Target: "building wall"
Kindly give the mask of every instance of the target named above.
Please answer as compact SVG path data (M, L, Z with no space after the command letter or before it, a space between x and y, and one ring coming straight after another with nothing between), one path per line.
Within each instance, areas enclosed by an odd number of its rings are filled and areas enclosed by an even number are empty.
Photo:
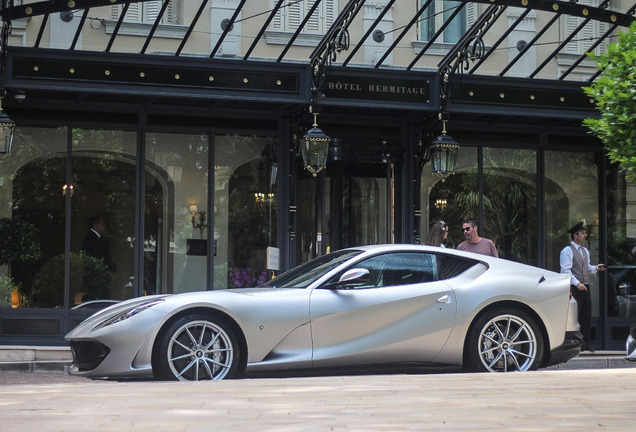
M49 259L78 252L88 216L104 212L110 216L113 247L121 266L111 298L119 300L149 293L220 289L273 274L266 264L267 247L280 248L284 271L317 253L316 212L300 199L316 196L315 181L298 166L292 134L304 132L290 127L292 114L308 104L306 88L283 100L271 93L225 92L222 100L209 88L151 87L144 96L127 94L126 87L95 82L30 78L33 89L49 91L37 103L12 101L7 105L20 120L15 152L0 163L0 218L26 217L35 222ZM321 128L351 144L352 159L385 142L401 151L391 177L376 176L371 183L345 173L331 174L323 188L342 180L339 190L358 187L360 194L373 190L383 219L391 218L388 229L373 238L367 230L359 237L413 243L419 236L425 238L430 223L442 217L456 228L468 215L480 219L482 234L495 240L503 257L556 270L559 249L567 242L566 229L580 219L590 225L593 258L621 270L633 264L633 254L624 251L634 240L631 230L633 207L630 187L613 171L611 179L624 186L608 196L604 188L606 168L599 143L584 135L575 108L541 110L514 102L453 105L448 130L462 145L457 174L443 183L425 170L420 179L412 177L416 142L411 131L439 110L437 87L421 71L434 72L452 44L438 44L414 66L418 75L409 75L430 93L427 101L406 101L385 95L331 93L322 99ZM60 308L60 331L52 335L0 333L0 343L25 339L58 341L71 325L78 292L71 279L57 276L54 296L37 295L38 283L32 278L47 262L39 262L37 271L27 263L0 267L0 273L22 282L24 290L18 313L39 316ZM352 68L335 71L355 83L368 79L387 80L387 76L368 72L418 8L417 2L397 2L381 23L385 39L379 43L370 38L351 60ZM613 294L610 279L597 279L594 285L597 343L608 347L621 339L609 334L631 317L631 282ZM237 0L215 1L205 8L180 58L206 60L216 43L223 20L230 17ZM241 60L266 19L262 2L248 2L214 60ZM81 54L104 51L114 27L111 6L91 10L74 50ZM530 40L551 16L538 12L529 16L479 70L480 74L495 73L513 58L518 42ZM151 25L125 24L110 51L129 54L133 64L174 65L174 55L139 57ZM175 53L196 11L194 2L181 1L176 24L160 25L145 54ZM57 14L51 16L39 47L61 49L66 56L80 20L78 13L67 23ZM525 77L562 37L560 23L545 33L545 44L538 43L508 74L513 77ZM271 67L289 36L269 29L250 55L264 70ZM383 70L407 66L424 45L414 26L383 64ZM15 21L10 46L34 46L41 17ZM284 58L296 66L305 64L320 35L303 35ZM353 40L358 40L386 1L368 1L350 30ZM490 47L520 11L510 8L484 42ZM554 79L562 72L567 55L553 59L537 77ZM207 212L207 225L203 231L193 227L189 210L192 204ZM81 170L83 162L99 174L101 189L88 189L77 172L89 179L92 170ZM515 212L506 212L506 186L518 188ZM369 165L353 163L343 170L386 167L376 159ZM77 182L76 197L62 196L62 185ZM576 81L590 75L594 66L587 63L575 75ZM448 246L455 246L462 240L457 231L451 234ZM123 111L135 119L130 122L113 120ZM290 65L281 62L272 73L283 73ZM439 197L446 199L445 209L434 206ZM116 180L113 171L130 181L124 185ZM198 250L190 240L208 240ZM19 204L28 197L30 214ZM439 134L439 124L434 123L429 134ZM154 114L168 120L147 122ZM583 176L569 175L583 165ZM3 319L17 315L5 309ZM237 61L235 72L240 73L244 65ZM330 246L325 230L322 246ZM390 185L386 196L377 192ZM422 193L415 197L414 182ZM57 84L66 86L56 95ZM38 174L44 169L54 177ZM339 63L349 54L338 55ZM388 203L397 204L387 212Z

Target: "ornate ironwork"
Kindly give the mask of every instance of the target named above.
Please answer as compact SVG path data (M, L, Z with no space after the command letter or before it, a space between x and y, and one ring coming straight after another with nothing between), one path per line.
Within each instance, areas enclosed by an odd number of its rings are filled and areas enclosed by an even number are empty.
M310 110L313 113L317 113L317 104L318 94L322 93L328 80L331 66L337 59L338 54L349 49L350 45L350 36L348 28L351 23L363 5L365 0L351 0L343 9L336 21L312 54L310 62L312 78L312 98Z
M480 34L472 36L457 52L453 62L442 67L440 73L442 81L441 86L441 95L443 100L452 99L457 92L461 84L465 72L470 68L470 64L482 58L485 53L485 44Z
M335 31L332 38L327 42L327 49L320 53L313 59L311 64L312 76L312 91L322 91L327 83L331 64L337 60L337 56L340 52L348 50L350 45L350 37L348 29L343 26L339 26Z
M8 38L11 33L11 21L6 21L1 23L0 36L0 73L4 72L6 64L6 58L8 47Z

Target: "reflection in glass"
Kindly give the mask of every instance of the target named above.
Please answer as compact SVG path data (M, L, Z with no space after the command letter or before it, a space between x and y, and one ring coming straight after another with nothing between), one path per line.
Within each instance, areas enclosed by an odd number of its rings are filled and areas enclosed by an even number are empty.
M608 233L607 250L608 254L607 279L607 310L608 316L634 319L636 315L636 222L636 207L630 198L636 194L636 184L626 180L624 173L620 172L616 166L611 166L608 173L607 225Z
M147 133L146 138L146 166L144 206L144 285L143 289L146 294L159 293L174 293L207 289L207 230L194 227L191 221L190 207L196 205L199 211L208 213L208 180L209 136L204 134ZM197 247L192 247L194 240Z
M331 250L357 246L386 243L390 242L388 228L390 224L389 216L387 212L387 205L389 198L387 194L387 187L388 181L386 177L361 177L345 175L335 176L332 172L331 177L332 187L325 190L332 192L327 195L328 208L340 209L340 213L328 218L327 226L334 227L333 232L329 231L331 238L335 233L339 234L337 239L327 238L327 245L332 245ZM331 200L338 200L334 207Z
M422 175L422 202L428 204L428 211L422 213L429 216L422 218L421 229L422 236L426 237L430 225L439 220L444 220L449 228L449 236L444 245L454 248L465 239L461 227L464 219L476 219L480 224L479 236L493 240L496 246L500 257L533 265L538 263L537 242L537 195L536 172L536 153L531 150L492 148L487 147L483 149L483 175L480 176L476 149L462 146L458 159L456 173L443 182L429 176L426 169ZM479 221L480 210L483 205L484 219ZM483 195L479 193L483 182Z
M13 279L19 284L25 307L64 307L64 277L65 198L61 193L66 177L66 157L60 157L49 157L29 163L19 169L13 183L14 210L12 215L14 219L26 221L36 231L40 247L39 260L35 262L18 260L12 263L11 272ZM81 288L81 276L78 284Z
M461 230L462 221L467 218L477 218L479 214L479 186L477 148L463 146L458 154L455 174L450 176L444 181L433 174L429 166L424 167L421 178L421 196L422 216L420 220L420 232L423 239L427 237L430 225L439 220L444 220L450 232L444 246L453 248L465 239Z
M481 237L490 238L498 248L499 257L532 265L538 265L537 241L538 231L537 214L536 151L528 150L493 148L484 148L484 155L483 181L484 185L484 219L480 233Z
M53 269L45 275L42 270L46 263L59 256L64 257L65 209L65 199L62 188L66 181L66 153L67 135L66 128L22 128L16 129L14 148L10 157L2 160L2 172L0 176L0 212L1 226L11 232L0 232L2 240L10 240L11 250L7 257L5 248L0 261L0 298L8 299L1 307L64 307L64 270L63 259L60 269Z
M213 236L215 244L214 288L239 288L260 285L269 279L266 253L267 247L277 247L277 234L278 194L276 172L273 168L276 144L275 138L269 137L225 135L215 136L214 213L214 227Z
M545 213L546 235L546 261L548 269L560 272L560 266L559 261L560 251L572 241L567 230L578 222L583 220L587 233L587 246L590 252L590 263L599 263L599 245L598 182L597 167L595 161L595 153L581 153L545 151ZM597 317L599 313L599 275L590 278L593 317Z
M95 129L74 129L72 133L72 182L74 189L71 201L71 254L82 254L82 261L84 276L84 285L79 292L71 287L70 305L73 306L89 300L110 299L122 300L134 297L134 245L131 240L135 237L136 175L136 132ZM89 240L100 243L98 249L87 247ZM104 225L91 226L92 222L101 219ZM99 261L107 265L108 269L98 268ZM71 259L71 275L73 272L73 259ZM95 231L101 236L98 240Z
M316 196L317 198L317 180L313 178L309 178L299 170L299 177L296 184L297 190L297 202L299 203L297 207L297 237L298 245L296 249L296 264L304 263L318 256L319 252L316 245L317 231Z

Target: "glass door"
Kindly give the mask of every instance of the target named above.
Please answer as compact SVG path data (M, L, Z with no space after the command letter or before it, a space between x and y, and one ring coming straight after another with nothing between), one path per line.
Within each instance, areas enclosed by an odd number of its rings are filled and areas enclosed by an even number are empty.
M334 170L327 179L326 198L327 203L326 224L327 229L326 244L328 250L333 250L362 245L390 243L393 223L392 212L392 191L391 174L384 165L379 165L357 170L345 169Z
M362 164L342 166L331 164L326 171L315 178L300 170L298 174L297 189L297 222L298 238L296 258L296 264L302 263L322 254L349 247L364 245L390 243L394 241L394 206L393 168L388 164Z

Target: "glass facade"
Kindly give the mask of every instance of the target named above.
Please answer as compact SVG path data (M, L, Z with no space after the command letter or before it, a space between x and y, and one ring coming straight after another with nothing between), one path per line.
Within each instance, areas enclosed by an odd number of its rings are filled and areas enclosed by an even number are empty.
M0 216L5 222L0 236L5 241L10 238L10 243L3 246L1 274L10 279L3 289L12 289L12 302L14 306L54 308L64 306L65 298L65 256L66 196L63 188L67 181L67 169L70 165L68 132L67 128L18 128L15 135L14 148L10 158L3 159L0 177Z
M144 214L144 292L149 293L175 293L189 291L205 290L207 286L207 247L199 245L207 238L208 169L209 139L208 134L185 134L148 132L146 136L146 164ZM190 213L190 205L197 205L197 214ZM201 227L195 228L190 220L195 216L195 223L202 223ZM200 243L194 246L193 241Z
M607 266L607 291L605 307L608 316L612 319L631 319L632 323L636 315L636 213L635 209L636 199L636 185L632 182L625 179L624 174L614 167L608 171L607 180L608 202L607 213ZM619 333L618 335L612 334L612 338L625 338L626 334Z
M622 0L610 18L599 9L578 38L579 18L574 10L534 12L526 17L517 9L486 16L487 4L444 0L400 2L278 2L217 1L199 10L194 2L154 0L128 4L119 24L122 5L95 6L81 18L81 8L60 13L56 2L38 10L11 3L5 8L7 23L2 79L5 111L18 125L13 153L0 159L0 341L8 334L61 336L84 317L76 308L92 301L106 303L145 295L243 287L261 283L281 271L341 248L365 244L424 241L430 224L443 218L451 229L445 246L454 248L464 239L460 227L465 218L479 219L481 236L494 240L502 258L558 270L559 251L568 243L567 228L581 219L587 224L593 261L606 260L610 271L593 278L594 314L597 341L621 341L625 322L634 317L633 260L636 243L635 191L623 175L605 164L601 144L581 131L581 119L595 112L579 85L597 74L593 62L575 62L566 55L580 56L613 22L623 29L629 18ZM413 135L427 136L447 108L452 117L452 134L461 146L456 173L444 181L430 174L430 162L418 176L422 152ZM332 138L328 167L315 179L299 165L295 141L320 111L320 124ZM465 32L488 20L478 38L489 48L506 33L508 43L479 58L481 45ZM556 50L542 50L534 35L570 42ZM343 26L335 52L324 37L336 23ZM475 55L464 64L459 61L469 38ZM445 77L434 65L460 67ZM268 19L263 3L277 12ZM613 37L605 34L597 50ZM599 5L601 0L584 0L587 5Z
M616 167L606 165L601 153L593 150L585 151L582 147L559 150L461 146L455 174L442 181L430 173L430 168L425 167L421 180L422 215L419 227L422 239L426 238L429 226L437 220L445 220L450 230L445 246L454 248L464 239L460 229L463 218L472 218L480 221L480 236L494 240L500 257L560 272L559 252L571 242L568 229L582 220L587 228L587 244L592 265L604 261L606 247L608 271L598 273L591 278L593 337L596 344L622 350L630 322L636 314L636 229L634 209L636 190ZM552 137L549 143L567 145L569 140Z
M274 164L276 139L272 137L241 135L216 135L214 146L214 226L213 230L214 252L214 288L240 288L259 285L267 281L272 274L267 267L267 249L277 247L278 191L277 171Z
M268 250L291 255L291 265L298 265L316 256L354 245L415 241L394 226L408 209L401 208L404 188L392 162L359 163L339 161L315 178L299 167L287 166L284 172L294 172L294 182L281 181L278 137L246 133L166 132L88 128L55 128L18 127L13 153L2 160L0 171L0 227L3 243L0 270L0 308L23 310L67 310L92 300L121 300L144 295L254 286L272 278ZM564 145L558 149L542 149L527 140L528 146L461 145L455 174L442 181L426 165L420 179L421 216L418 228L423 240L430 224L443 218L451 229L445 246L454 248L464 239L460 227L465 217L480 220L480 235L493 240L503 258L559 271L559 252L569 243L568 228L582 219L588 228L588 244L593 264L606 256L609 271L592 278L593 316L596 342L608 345L624 343L625 322L636 315L636 244L635 189L615 167L605 167L600 153ZM114 267L91 255L85 243L89 230L97 217L104 224L101 233ZM297 203L290 215L296 231L282 237L279 231L287 229L279 207L282 187ZM42 320L33 323L32 333L42 335ZM1 337L14 327L8 321L3 324ZM469 144L465 136L457 140Z
M439 220L444 220L449 229L448 237L445 243L446 247L454 248L464 240L461 229L463 220L467 218L479 219L480 210L479 151L476 147L462 146L458 154L455 173L443 181L433 174L430 165L424 166L421 178L421 194L420 198L422 209L422 215L419 230L422 238L421 243L425 243L430 225ZM482 233L484 237L489 237L489 232Z
M210 177L210 138L208 134L147 133L142 147L137 132L96 129L40 128L19 128L15 140L15 151L3 161L0 177L0 206L4 241L1 271L3 295L0 307L29 308L71 308L90 300L122 300L143 295L248 286L266 281L270 277L266 264L266 250L277 243L277 183L273 160L274 138L236 135L215 136L214 169ZM86 245L94 234L109 257L95 256L94 248ZM144 147L143 177L137 167L138 149ZM143 220L137 221L136 210L143 207ZM140 240L136 239L141 225L144 229ZM212 206L207 205L211 196L214 200ZM212 196L208 187L214 183ZM215 281L207 283L213 273ZM98 220L103 228L93 225Z
M492 240L496 246L500 257L537 266L539 255L537 249L538 223L538 193L536 159L536 151L485 147L479 152L477 148L461 147L456 173L445 181L441 181L435 177L425 174L422 179L424 195L429 190L428 196L422 195L422 201L428 203L428 216L420 228L424 234L428 232L428 226L438 220L446 221L450 230L446 246L455 247L465 239L460 228L464 219L473 219L480 222L479 235Z

